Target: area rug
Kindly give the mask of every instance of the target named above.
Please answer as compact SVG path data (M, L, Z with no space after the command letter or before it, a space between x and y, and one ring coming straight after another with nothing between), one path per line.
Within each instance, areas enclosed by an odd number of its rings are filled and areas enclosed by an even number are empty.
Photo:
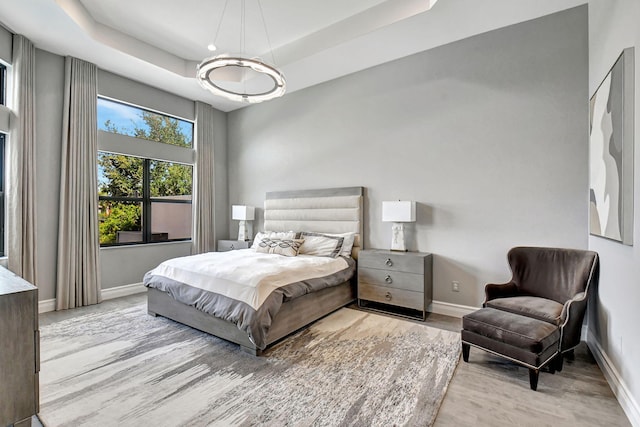
M39 415L45 426L242 426L257 425L280 426L389 426L394 425L427 426L432 424L459 359L460 349L459 334L434 328L421 324L347 308L343 308L283 341L258 357L243 353L238 346L164 318L147 316L145 303L107 313L87 314L41 327L41 405Z

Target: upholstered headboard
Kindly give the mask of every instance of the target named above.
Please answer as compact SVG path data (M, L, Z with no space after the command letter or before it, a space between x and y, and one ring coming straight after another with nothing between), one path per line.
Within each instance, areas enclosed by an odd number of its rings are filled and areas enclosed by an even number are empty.
M356 236L352 253L353 258L357 259L358 251L362 247L363 237L363 209L364 187L344 187L340 188L291 191L267 192L264 207L264 229L271 231L311 231L321 233L340 233L355 232Z

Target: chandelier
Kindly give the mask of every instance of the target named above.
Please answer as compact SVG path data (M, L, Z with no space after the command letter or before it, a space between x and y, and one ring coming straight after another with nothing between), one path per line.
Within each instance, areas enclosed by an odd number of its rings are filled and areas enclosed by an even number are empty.
M197 66L197 79L201 86L214 94L234 101L248 103L258 103L284 95L286 88L285 78L281 71L273 65L268 64L259 58L246 56L245 51L245 0L241 1L240 23L241 27L240 48L241 54L234 54L228 53L206 58ZM273 63L275 63L260 0L255 0L258 6L266 37ZM217 29L213 44L209 45L209 50L214 50L229 0L225 0L225 5ZM247 82L251 80L251 76L259 77L255 80L267 81L266 88L262 85L251 85L247 86Z

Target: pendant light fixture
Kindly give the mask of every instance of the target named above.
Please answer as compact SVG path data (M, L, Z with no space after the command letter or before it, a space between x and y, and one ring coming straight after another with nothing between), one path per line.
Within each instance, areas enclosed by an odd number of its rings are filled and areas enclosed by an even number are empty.
M241 0L240 23L240 54L221 54L204 59L197 67L197 79L201 86L215 94L237 102L252 103L257 103L282 96L286 90L286 82L283 73L273 65L268 64L259 58L251 58L245 54L245 36L246 32L245 21L246 10L245 5L245 0ZM269 88L247 88L248 79L252 76L267 78ZM253 0L258 6L266 37L272 61L275 62L260 0ZM215 48L222 23L230 0L226 0L213 43L209 47L210 51ZM237 88L229 84L230 76L236 76L235 80L239 83Z

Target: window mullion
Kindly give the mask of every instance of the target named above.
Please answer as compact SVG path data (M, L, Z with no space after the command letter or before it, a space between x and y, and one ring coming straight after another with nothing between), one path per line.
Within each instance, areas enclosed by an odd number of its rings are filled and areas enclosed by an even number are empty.
M151 162L150 159L144 159L143 174L143 207L142 211L143 235L143 241L147 243L151 242L151 196L150 183L151 179L150 174L150 166Z

